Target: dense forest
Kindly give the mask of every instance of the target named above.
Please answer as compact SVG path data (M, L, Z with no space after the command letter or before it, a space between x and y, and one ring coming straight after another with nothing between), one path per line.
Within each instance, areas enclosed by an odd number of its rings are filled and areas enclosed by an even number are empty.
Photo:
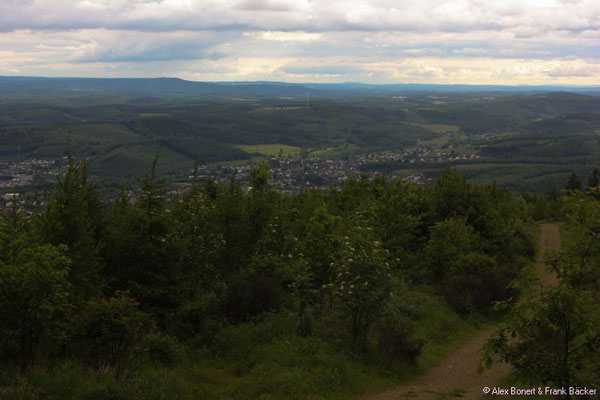
M600 325L597 312L600 250L596 237L600 224L597 195L574 190L551 200L543 196L517 197L496 186L469 183L453 169L446 169L432 187L379 179L350 181L339 188L282 194L271 185L269 168L261 163L252 168L250 187L246 192L233 175L227 185L199 179L168 197L166 182L155 175L158 158L135 192L123 189L119 197L108 203L87 175L87 164L68 157L68 169L39 213L27 214L15 205L6 209L0 218L0 399L341 399L390 384L391 380L408 377L431 365L448 347L477 327L502 318L506 325L488 345L488 362L503 358L514 365L521 379L558 384L598 384ZM535 225L533 220L568 215L572 241L553 261L561 284L526 303L516 303L524 273L535 254Z

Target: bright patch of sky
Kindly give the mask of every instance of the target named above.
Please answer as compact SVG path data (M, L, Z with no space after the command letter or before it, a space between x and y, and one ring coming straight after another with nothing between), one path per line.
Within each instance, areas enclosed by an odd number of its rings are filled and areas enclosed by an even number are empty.
M271 80L297 82L348 82L396 83L403 82L495 84L569 84L600 85L600 1L596 0L375 0L0 0L0 75L127 77L173 76L195 80Z

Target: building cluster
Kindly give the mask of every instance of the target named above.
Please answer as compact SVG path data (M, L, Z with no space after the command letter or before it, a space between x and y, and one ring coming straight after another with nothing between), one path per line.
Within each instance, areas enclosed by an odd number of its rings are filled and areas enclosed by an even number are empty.
M408 168L413 168L419 164L443 163L470 160L480 158L474 154L460 154L453 151L444 151L431 149L426 147L416 146L397 151L378 152L351 156L344 158L291 157L272 157L268 160L273 178L273 184L283 191L295 191L310 188L323 188L335 186L340 186L349 179L372 179L381 172L377 165L388 165L392 163L397 166L397 170L402 170L404 165ZM249 184L251 165L243 165L219 164L200 166L197 172L199 178L211 178L217 182L226 182L234 175L237 180ZM390 179L402 179L413 183L424 184L431 180L416 170L410 173L394 171L385 175Z
M425 146L421 146L407 147L401 151L372 153L355 156L362 165L371 165L381 163L395 162L399 164L405 164L410 165L424 163L445 163L457 161L462 161L479 159L480 156L472 153L468 154L460 153L454 150L451 144L444 150L437 148L432 148Z
M502 134L499 134L499 133L491 131L485 131L471 136L471 139L476 140L487 140L494 139Z
M55 159L30 159L19 161L0 161L0 203L9 208L14 204L23 204L26 191L33 187L37 187L49 183L56 182L59 176L64 174L66 163L66 157ZM39 205L42 200L37 194L29 199L29 204L33 206Z
M290 156L275 156L268 159L274 185L283 192L290 192L313 188L341 187L349 179L363 179L372 180L383 171L388 179L400 179L417 184L426 184L432 179L420 171L431 168L436 164L455 162L462 162L478 159L478 154L461 154L449 146L445 149L416 146L396 151L387 151L359 154L337 158L329 158ZM0 203L7 205L24 202L23 194L30 189L54 182L65 172L66 157L52 160L32 159L20 161L8 161L0 162ZM227 182L232 177L249 187L251 164L237 165L228 163L199 166L197 173L198 178L210 178L219 183ZM40 197L36 190L33 200L29 199L32 204L41 204L45 196Z
M0 162L0 189L7 189L28 186L45 181L55 181L57 177L63 174L66 162L65 158L51 160L39 159L30 159L19 161L4 161Z

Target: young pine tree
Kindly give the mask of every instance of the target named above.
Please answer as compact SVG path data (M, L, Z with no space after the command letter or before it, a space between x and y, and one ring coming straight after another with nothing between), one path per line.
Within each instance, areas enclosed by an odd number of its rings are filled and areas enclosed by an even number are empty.
M154 314L160 325L166 323L167 315L179 303L181 296L178 279L180 266L180 253L176 238L172 233L172 224L170 220L170 213L166 206L164 181L156 179L157 156L153 162L151 172L140 180L140 190L134 202L124 190L113 206L108 214L105 240L106 244L103 254L106 259L105 275L109 277L111 289L127 291L139 302L142 309Z
M100 239L102 227L103 213L102 205L94 183L88 180L86 161L76 162L69 151L67 170L50 196L43 210L35 222L36 233L42 243L46 243L57 246L62 244L68 246L67 255L72 260L71 271L68 277L73 286L73 294L76 302L99 295L105 283L100 274L103 262L100 256L101 244Z
M574 191L581 190L582 188L581 182L579 178L575 172L572 172L565 188L568 191Z

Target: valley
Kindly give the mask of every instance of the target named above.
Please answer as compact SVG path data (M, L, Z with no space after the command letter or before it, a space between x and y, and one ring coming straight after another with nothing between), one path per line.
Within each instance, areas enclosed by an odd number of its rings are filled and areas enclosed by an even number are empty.
M379 174L427 185L445 166L454 165L468 178L482 182L494 182L516 192L552 192L563 187L569 174L573 171L585 178L598 163L600 155L600 89L567 88L574 92L556 91L552 88L492 87L412 87L393 85L354 87L350 85L282 85L255 82L237 86L234 94L224 85L172 80L56 80L39 78L32 83L23 78L1 78L0 83L0 175L4 176L0 191L24 193L53 184L56 173L39 173L39 163L59 164L69 147L76 158L88 158L89 174L108 190L116 191L123 185L130 187L147 172L156 153L161 153L157 172L176 186L188 182L197 163L202 178L227 181L234 172L247 183L250 167L263 159L273 170L274 184L284 191L331 187L361 176L371 180ZM305 91L311 95L308 103Z

